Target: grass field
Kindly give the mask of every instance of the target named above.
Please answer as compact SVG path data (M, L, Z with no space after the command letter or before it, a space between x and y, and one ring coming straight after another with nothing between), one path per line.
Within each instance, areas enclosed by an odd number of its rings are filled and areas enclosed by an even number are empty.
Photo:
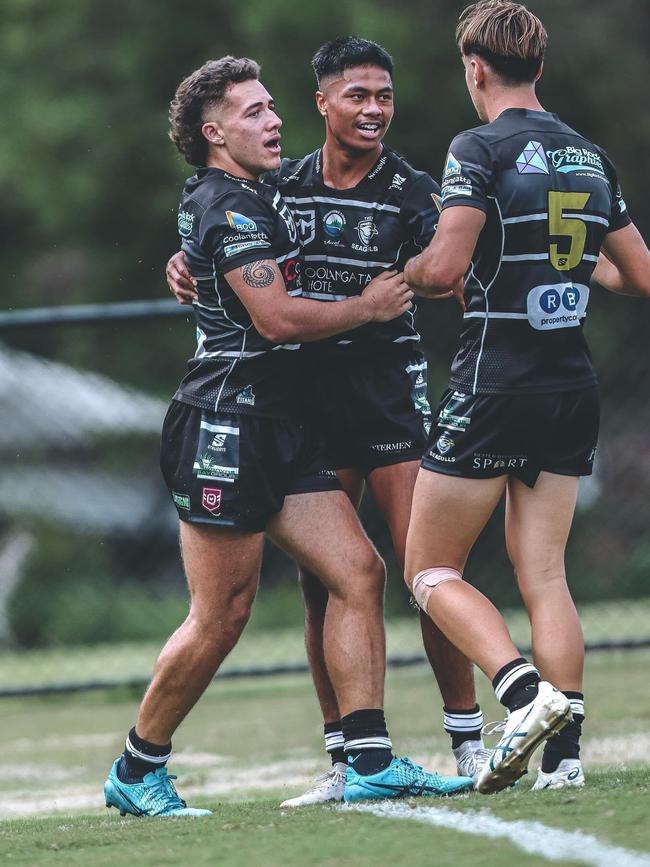
M279 800L295 793L324 768L317 708L308 679L300 676L252 681L227 681L213 685L176 736L172 771L179 774L179 790L194 804L214 809L213 818L192 820L138 820L105 811L100 786L134 718L138 697L127 692L44 699L5 699L0 703L4 749L0 764L0 864L116 865L217 864L232 867L254 863L267 867L407 864L412 867L457 861L463 865L579 863L626 867L650 867L649 799L650 795L650 712L649 651L589 655L586 691L588 712L583 754L588 771L588 785L583 791L533 793L526 779L514 790L489 797L473 794L442 800L404 802L370 813L339 807L316 807L297 811L279 810ZM447 737L441 732L441 704L425 667L390 673L387 694L387 713L397 751L438 770L453 771ZM502 716L482 677L477 680L487 720Z

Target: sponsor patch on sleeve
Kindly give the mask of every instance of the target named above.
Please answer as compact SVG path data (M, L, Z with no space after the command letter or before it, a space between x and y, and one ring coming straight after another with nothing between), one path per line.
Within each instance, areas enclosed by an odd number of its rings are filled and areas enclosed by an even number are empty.
M257 225L253 220L246 216L233 211L227 210L225 213L226 217L231 228L246 232L257 232Z
M224 249L226 257L230 257L246 251L247 250L257 248L264 248L268 249L271 246L269 242L264 240L257 240L226 245Z
M460 195L465 196L471 196L473 193L473 188L469 185L449 185L442 192L442 200L444 201L451 197Z

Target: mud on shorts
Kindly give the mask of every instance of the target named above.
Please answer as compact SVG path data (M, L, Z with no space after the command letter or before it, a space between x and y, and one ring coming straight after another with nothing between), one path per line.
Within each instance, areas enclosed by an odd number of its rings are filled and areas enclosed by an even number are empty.
M469 395L450 388L443 394L422 463L425 469L464 478L492 478L506 474L516 476L532 489L541 471L563 475L576 476L591 475L596 448L599 424L599 396L597 386L579 390L545 394L491 395Z
M311 430L296 422L263 418L237 413L215 413L172 400L163 424L161 443L161 470L181 520L194 523L233 527L250 532L262 531L271 517L281 510L286 496L293 494L341 490L331 463L326 460L322 443Z
M328 369L324 359L320 367L315 366L302 390L308 419L321 433L334 466L339 469L353 467L361 469L366 475L375 468L421 459L431 424L431 412L427 397L427 370L425 357L417 351L396 351L389 344L384 354L336 359Z

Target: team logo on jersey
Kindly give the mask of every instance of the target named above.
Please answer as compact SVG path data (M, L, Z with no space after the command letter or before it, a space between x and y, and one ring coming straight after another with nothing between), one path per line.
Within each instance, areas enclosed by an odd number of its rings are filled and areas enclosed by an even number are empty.
M445 167L444 176L445 178L461 174L461 165L456 159L451 151L449 151Z
M407 179L407 178L396 173L393 178L391 183L389 189L401 190L403 186Z
M557 171L563 173L569 173L581 171L590 171L598 174L604 176L604 171L601 158L598 154L591 151L585 148L581 148L570 146L552 151L547 149L546 154Z
M342 232L345 226L346 222L344 215L339 210L334 210L327 213L323 219L323 224L325 232L332 237L338 237Z
M231 228L235 229L241 232L257 232L257 224L252 220L246 216L232 211L225 211L226 217Z
M359 221L356 228L361 244L365 246L369 245L372 238L378 234L378 230L372 218L368 217Z
M527 295L527 314L530 325L537 330L553 330L563 328L578 327L585 316L589 297L589 287L583 284L567 284L544 285L535 287Z
M529 141L521 154L517 157L516 162L517 171L521 174L549 174L548 163L541 143L533 141Z
M315 236L316 212L312 209L306 210L295 210L294 215L300 239L302 245L306 245L310 243L314 240Z
M204 487L202 493L202 504L203 508L215 517L220 514L222 497L222 489Z
M178 232L183 237L189 237L192 231L195 215L189 211L180 210L178 213Z
M440 454L445 455L453 448L455 444L454 440L450 438L447 434L442 434L442 436L437 440L436 447Z
M254 406L255 404L255 395L252 386L248 385L237 395L236 399L236 403L245 405Z

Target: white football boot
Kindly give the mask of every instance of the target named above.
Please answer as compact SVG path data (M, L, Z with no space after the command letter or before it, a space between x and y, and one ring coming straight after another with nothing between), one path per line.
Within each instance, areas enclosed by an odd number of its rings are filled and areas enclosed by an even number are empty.
M493 750L486 748L481 740L469 740L464 742L458 747L452 750L456 760L458 775L472 778L475 788L477 783L479 775L484 765L491 757Z
M490 757L482 767L476 785L478 791L485 794L499 791L511 785L527 772L530 759L535 749L565 725L571 718L571 708L569 700L549 683L542 680L538 686L538 694L533 701L519 709L508 713L506 720L495 727L493 731L503 731L503 735Z
M555 771L546 773L539 768L537 778L531 789L537 791L547 789L560 789L570 787L578 788L585 786L585 778L580 760L578 759L562 759Z
M330 802L343 802L347 765L341 762L337 762L333 765L331 770L321 775L314 780L314 785L301 795L281 802L281 807L298 807Z

